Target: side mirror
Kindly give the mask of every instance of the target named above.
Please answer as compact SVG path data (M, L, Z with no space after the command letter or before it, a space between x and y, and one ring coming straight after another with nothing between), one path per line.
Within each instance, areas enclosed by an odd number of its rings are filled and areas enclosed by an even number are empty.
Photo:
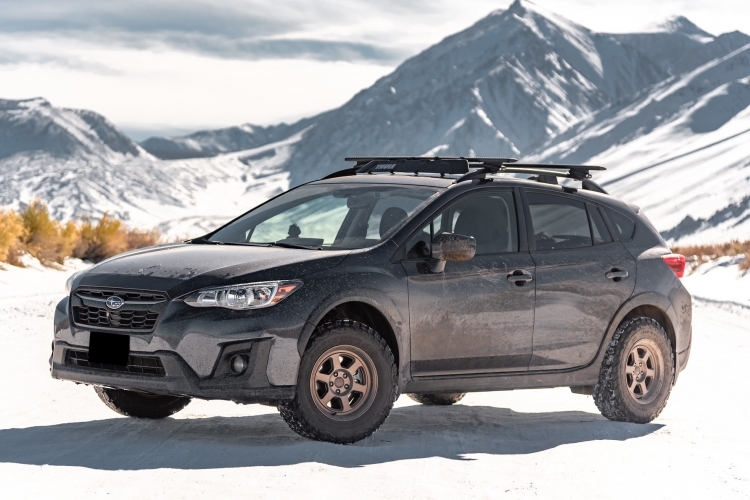
M432 241L432 251L430 265L430 271L436 273L444 271L446 261L467 261L474 257L476 250L476 241L474 237L457 234L443 233L436 236Z

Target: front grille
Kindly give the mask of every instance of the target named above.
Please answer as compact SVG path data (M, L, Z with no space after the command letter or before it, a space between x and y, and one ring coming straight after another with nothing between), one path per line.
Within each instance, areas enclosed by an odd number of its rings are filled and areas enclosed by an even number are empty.
M124 329L152 330L160 313L152 311L128 310L112 310L90 306L82 305L73 307L74 320L76 324L111 328Z
M163 301L167 299L166 295L148 291L124 291L110 290L88 289L76 290L76 294L82 297L89 297L106 299L111 296L117 296L127 301Z
M73 321L76 325L106 330L125 331L133 333L147 333L153 331L160 314L169 302L166 293L143 290L133 290L90 288L78 288L71 297L71 309ZM106 306L107 298L117 296L125 301L120 309L112 309Z
M66 364L73 364L83 367L144 375L165 376L166 373L159 357L153 356L129 355L127 366L98 363L93 363L88 361L88 351L74 350L68 349L66 357Z

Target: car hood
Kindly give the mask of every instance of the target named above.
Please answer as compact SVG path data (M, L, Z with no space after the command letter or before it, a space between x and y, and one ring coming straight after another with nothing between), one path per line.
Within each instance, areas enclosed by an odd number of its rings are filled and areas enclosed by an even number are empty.
M161 246L130 252L107 260L91 268L73 283L73 289L81 286L104 287L162 291L174 298L200 288L260 281L293 279L333 267L342 261L351 251L324 251L275 247L265 247L226 245L192 244L185 243Z

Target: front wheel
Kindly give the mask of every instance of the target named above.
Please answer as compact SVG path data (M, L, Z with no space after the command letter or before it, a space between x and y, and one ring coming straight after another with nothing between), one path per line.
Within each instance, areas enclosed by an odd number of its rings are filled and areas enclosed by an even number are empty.
M365 438L377 430L387 417L396 399L398 390L396 365L390 348L375 330L361 323L348 320L338 320L320 326L315 333L316 337L309 349L304 353L300 365L296 394L293 400L279 404L279 412L291 429L304 437L317 440L343 444L353 443Z
M97 386L95 390L100 399L112 410L122 415L131 417L156 419L165 418L178 412L188 405L191 399L187 397L158 395Z
M627 319L619 326L607 348L600 372L599 380L594 389L593 398L602 415L611 420L638 423L648 423L655 419L666 405L674 380L674 358L670 341L662 326L654 320L645 317Z

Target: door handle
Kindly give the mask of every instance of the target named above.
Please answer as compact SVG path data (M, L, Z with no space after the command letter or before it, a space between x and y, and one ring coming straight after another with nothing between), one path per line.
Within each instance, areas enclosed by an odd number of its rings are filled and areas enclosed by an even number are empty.
M628 271L624 270L613 269L605 274L606 278L615 280L616 281L620 281L620 280L628 277L629 275Z
M508 275L507 278L508 282L513 283L521 287L524 283L532 281L533 278L532 275L525 272L521 270L517 270Z

